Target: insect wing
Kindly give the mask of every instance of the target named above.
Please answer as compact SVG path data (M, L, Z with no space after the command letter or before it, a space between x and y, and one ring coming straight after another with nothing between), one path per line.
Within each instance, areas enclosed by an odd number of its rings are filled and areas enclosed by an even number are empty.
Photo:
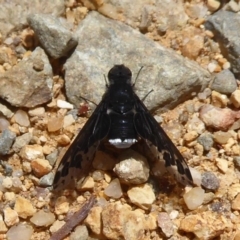
M157 122L136 94L135 96L136 100L135 108L136 112L134 119L134 124L137 132L141 138L145 140L149 147L154 153L158 152L157 160L161 161L163 159L165 162L165 166L168 171L175 177L177 181L185 185L189 184L192 185L193 181L191 173L187 164L183 157L179 151L175 146L159 124Z
M54 190L60 190L67 186L72 182L74 178L80 179L88 173L88 169L91 165L93 158L94 160L95 153L101 140L107 136L110 126L110 119L107 113L107 109L108 105L106 101L102 100L99 104L95 110L92 115L78 134L68 149L63 157L55 175L53 186Z

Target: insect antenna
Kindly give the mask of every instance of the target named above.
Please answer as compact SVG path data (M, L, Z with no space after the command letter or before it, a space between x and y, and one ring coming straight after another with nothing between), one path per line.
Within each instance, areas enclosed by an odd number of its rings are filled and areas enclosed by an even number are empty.
M80 97L80 98L87 102L89 102L95 105L96 106L97 106L99 105L95 103L95 102L81 96Z
M138 76L139 76L141 71L143 68L143 66L141 66L138 72L134 82L132 86L134 87L138 78Z
M145 100L149 95L151 93L155 90L151 89L142 99L142 102L146 101Z

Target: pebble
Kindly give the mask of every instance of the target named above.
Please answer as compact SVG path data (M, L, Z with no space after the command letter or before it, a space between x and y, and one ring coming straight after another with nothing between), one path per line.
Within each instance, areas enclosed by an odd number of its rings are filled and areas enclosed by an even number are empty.
M211 88L211 89L223 94L232 94L237 88L237 83L235 78L232 72L228 69L222 71L218 73L217 73L212 83Z
M95 183L93 178L89 176L87 176L82 183L80 179L81 184L79 186L77 183L76 187L78 191L79 190L84 191L89 190L94 188Z
M226 10L229 10L233 12L237 12L235 13L239 12L240 9L239 2L234 2L236 1L233 0L229 1L226 5Z
M234 123L236 117L239 115L230 109L226 108L221 108L215 107L211 105L204 105L200 110L200 117L203 122L209 127L212 127L216 129L226 130L227 129Z
M39 182L39 186L45 187L47 186L51 186L53 182L54 178L54 176L55 176L53 172L49 172L49 173L40 178Z
M74 106L68 102L60 99L57 100L57 105L59 108L68 109L73 109Z
M50 228L50 232L54 233L55 232L60 229L64 224L65 226L65 221L56 220L52 225Z
M231 95L230 100L235 107L238 108L240 107L240 89L239 91L238 89L234 91Z
M65 128L75 123L76 120L74 118L72 114L67 114L69 115L64 116L63 123L63 128Z
M84 222L86 223L86 224L91 230L94 234L99 235L101 234L102 228L102 220L101 215L103 208L100 206L94 206L89 213L87 217Z
M8 128L10 124L9 122L5 117L1 116L0 117L0 131L2 132L4 130L8 129Z
M212 91L211 90L210 88L206 88L202 91L204 92L199 93L198 95L199 100L204 100L208 98L210 96L211 96ZM199 96L200 93L202 95Z
M220 7L220 2L216 0L207 0L207 6L209 10L209 11L214 12Z
M28 112L29 116L33 117L36 116L40 116L44 115L45 111L45 108L43 107L38 107L36 108L30 109Z
M193 210L197 209L198 207L202 205L204 198L204 190L200 187L196 187L194 188L193 188L189 191L183 195L184 202L185 202L188 208L188 209Z
M204 194L204 199L203 204L207 204L211 202L212 202L215 197L215 194L211 192L208 192Z
M109 185L105 188L104 193L107 196L115 199L119 199L122 195L123 193L122 191L120 182L118 178L115 178L115 179L111 181Z
M21 126L28 127L30 124L29 118L27 113L25 111L21 110L17 110L14 116L15 122L17 123Z
M10 202L15 202L16 198L16 194L13 192L5 192L3 196L5 201Z
M16 134L13 132L7 129L3 131L0 135L0 155L7 155L9 152L14 141L16 137Z
M240 169L240 156L234 156L233 161L235 165L238 169L239 171Z
M29 144L32 138L32 134L30 133L24 133L26 134L22 134L21 136L16 137L15 141L12 147L15 152L19 152L24 146Z
M217 67L217 63L213 62L210 62L207 67L208 71L211 73L213 73L215 71Z
M31 225L30 225L26 223L20 223L17 225L15 225L11 227L8 231L6 235L8 240L16 240L16 236L17 236L17 240L30 240L32 235L34 231Z
M69 209L69 203L66 197L64 196L60 196L62 197L58 197L55 205L55 213L58 215L64 214L68 213Z
M152 188L147 184L143 184L143 185L132 187L127 191L127 194L131 202L136 205L145 210L151 209L150 208L151 206L155 200L155 195Z
M95 182L96 181L100 181L104 179L104 175L102 171L97 170L93 172L92 176Z
M22 148L20 152L20 157L21 155L22 159L30 161L38 158L44 158L42 146L38 145L34 144L36 145L27 145Z
M71 140L66 134L63 134L59 136L56 138L58 144L62 146L66 146L66 145L70 144Z
M5 224L9 227L14 225L18 223L19 221L18 213L14 210L9 207L7 207L3 209L4 219Z
M105 171L112 170L116 164L116 163L120 161L114 157L103 151L97 151L95 157L93 161L93 167L96 169Z
M202 120L200 119L198 118L200 117L194 116L190 119L189 119L186 125L186 126L188 132L192 131L196 131L198 134L202 134L205 130L205 126Z
M20 179L18 178L20 177L12 177L12 189L14 192L18 192L22 190L22 183Z
M202 175L202 186L207 189L212 190L214 191L218 189L220 185L219 180L215 175L214 173L210 172L204 172Z
M229 140L232 136L230 132L216 131L218 132L214 132L213 137L215 142L219 143L220 144L227 144Z
M220 233L225 232L227 228L228 229L232 229L233 225L230 219L222 214L221 214L220 218L218 214L216 217L216 213L211 211L205 211L205 212L189 215L182 219L178 230L182 231L187 232L193 233L197 240L198 239L211 239L218 238Z
M200 143L202 145L205 151L209 151L213 145L214 142L213 139L212 135L209 133L204 133L200 135L197 140L199 144Z
M2 115L8 119L10 119L14 114L11 110L4 105L0 103L0 111Z
M216 163L218 168L224 173L226 173L228 170L228 161L225 159L220 158L216 158Z
M55 215L53 213L44 211L45 210L40 210L34 214L30 219L30 220L35 226L40 227L46 227L54 223L55 219Z
M174 232L174 227L173 223L170 218L168 214L164 212L160 212L158 215L158 220L157 218L158 224L158 225L162 230L166 237L168 238L172 236Z
M120 154L119 157L118 157L120 161L115 167L113 170L117 175L119 177L120 181L129 184L141 184L147 181L149 176L149 166L147 161L145 157L144 157L138 153L130 149Z
M16 199L15 206L14 204L14 209L18 214L18 216L24 219L26 219L28 217L32 216L36 211L33 206L31 202L27 199L23 197L19 196L17 196Z
M186 142L190 142L195 140L198 136L198 133L195 131L191 131L187 133L186 133L183 138Z
M232 200L232 205L231 206L233 210L235 210L239 211L240 209L240 195L239 193L233 201Z
M227 107L229 100L227 96L228 95L217 93L219 92L213 91L212 90L211 98L212 102L211 102L214 106L222 108Z
M3 220L2 215L0 215L0 234L3 234L7 232L8 231L8 227L7 229L5 222Z
M50 162L44 159L37 158L37 159L32 160L31 162L31 166L32 170L37 177L41 177L47 174L52 170L52 166L48 163Z
M77 226L74 231L70 234L70 240L86 240L90 239L87 237L89 237L88 230L86 226L82 225L83 226Z
M148 229L149 224L147 223L148 217L147 220L142 210L138 209L134 211L131 211L131 207L126 204L122 205L119 201L115 203L110 203L103 209L102 214L102 232L107 239L136 239L136 236L140 236L143 235L144 231ZM151 221L152 224L155 221ZM155 224L156 226L156 219Z
M54 117L49 119L47 124L47 128L49 132L55 132L59 130L63 127L63 120L64 118L60 116L58 117Z
M13 183L11 178L9 177L5 177L3 180L2 185L4 188L9 189L12 187Z
M54 150L54 151L46 156L46 158L49 162L52 167L55 163L57 159L58 155L59 154L57 149Z

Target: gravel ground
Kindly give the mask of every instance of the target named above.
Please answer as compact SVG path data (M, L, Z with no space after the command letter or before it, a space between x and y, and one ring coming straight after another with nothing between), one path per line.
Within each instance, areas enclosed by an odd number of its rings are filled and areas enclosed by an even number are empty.
M240 3L236 1L199 0L191 1L179 1L169 0L157 1L143 0L139 1L89 0L60 0L52 2L35 0L31 1L1 1L0 8L0 200L0 239L16 240L63 239L79 240L110 239L143 240L172 239L240 239L240 181L240 110L240 89L239 85L240 67L239 55L240 49L239 27L240 23ZM137 95L142 99L153 89L144 102L153 115L185 158L193 176L194 186L183 186L168 174L162 166L154 166L140 143L130 149L119 152L104 143L97 152L87 177L78 181L73 189L67 188L54 192L51 186L58 165L68 146L86 122L105 91L104 77L115 64L124 64L132 70L134 80L139 70L143 66L135 85Z

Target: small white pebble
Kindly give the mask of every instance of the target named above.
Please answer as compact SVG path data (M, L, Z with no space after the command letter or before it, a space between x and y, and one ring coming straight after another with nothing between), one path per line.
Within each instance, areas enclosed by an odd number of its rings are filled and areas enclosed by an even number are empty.
M7 177L3 179L2 186L7 189L10 189L11 188L13 183L12 184L12 179L9 177Z
M33 227L28 224L24 223L20 223L17 225L15 225L11 227L8 231L6 235L8 240L30 240L31 237L33 233ZM17 235L17 239L16 237Z
M115 179L111 181L109 185L108 185L104 191L105 194L110 197L117 199L121 197L122 195L122 191L120 183L118 178L115 178Z
M59 99L57 101L57 106L60 108L69 109L73 109L73 105L66 101Z
M209 72L212 73L213 73L217 66L216 63L209 63L207 67Z
M44 226L48 226L52 224L55 220L55 215L53 213L49 212L45 212L44 210L41 210L39 211L33 215L34 216L30 218L30 221L36 226L40 227Z
M172 220L177 218L178 214L179 216L179 211L175 210L172 210L169 214L170 219L172 219Z
M188 192L184 194L183 198L188 208L188 209L192 210L196 209L203 203L204 197L204 190L200 187L195 187Z
M30 124L29 118L26 112L22 110L19 110L15 113L14 118L16 122L17 123L21 126L28 127Z

